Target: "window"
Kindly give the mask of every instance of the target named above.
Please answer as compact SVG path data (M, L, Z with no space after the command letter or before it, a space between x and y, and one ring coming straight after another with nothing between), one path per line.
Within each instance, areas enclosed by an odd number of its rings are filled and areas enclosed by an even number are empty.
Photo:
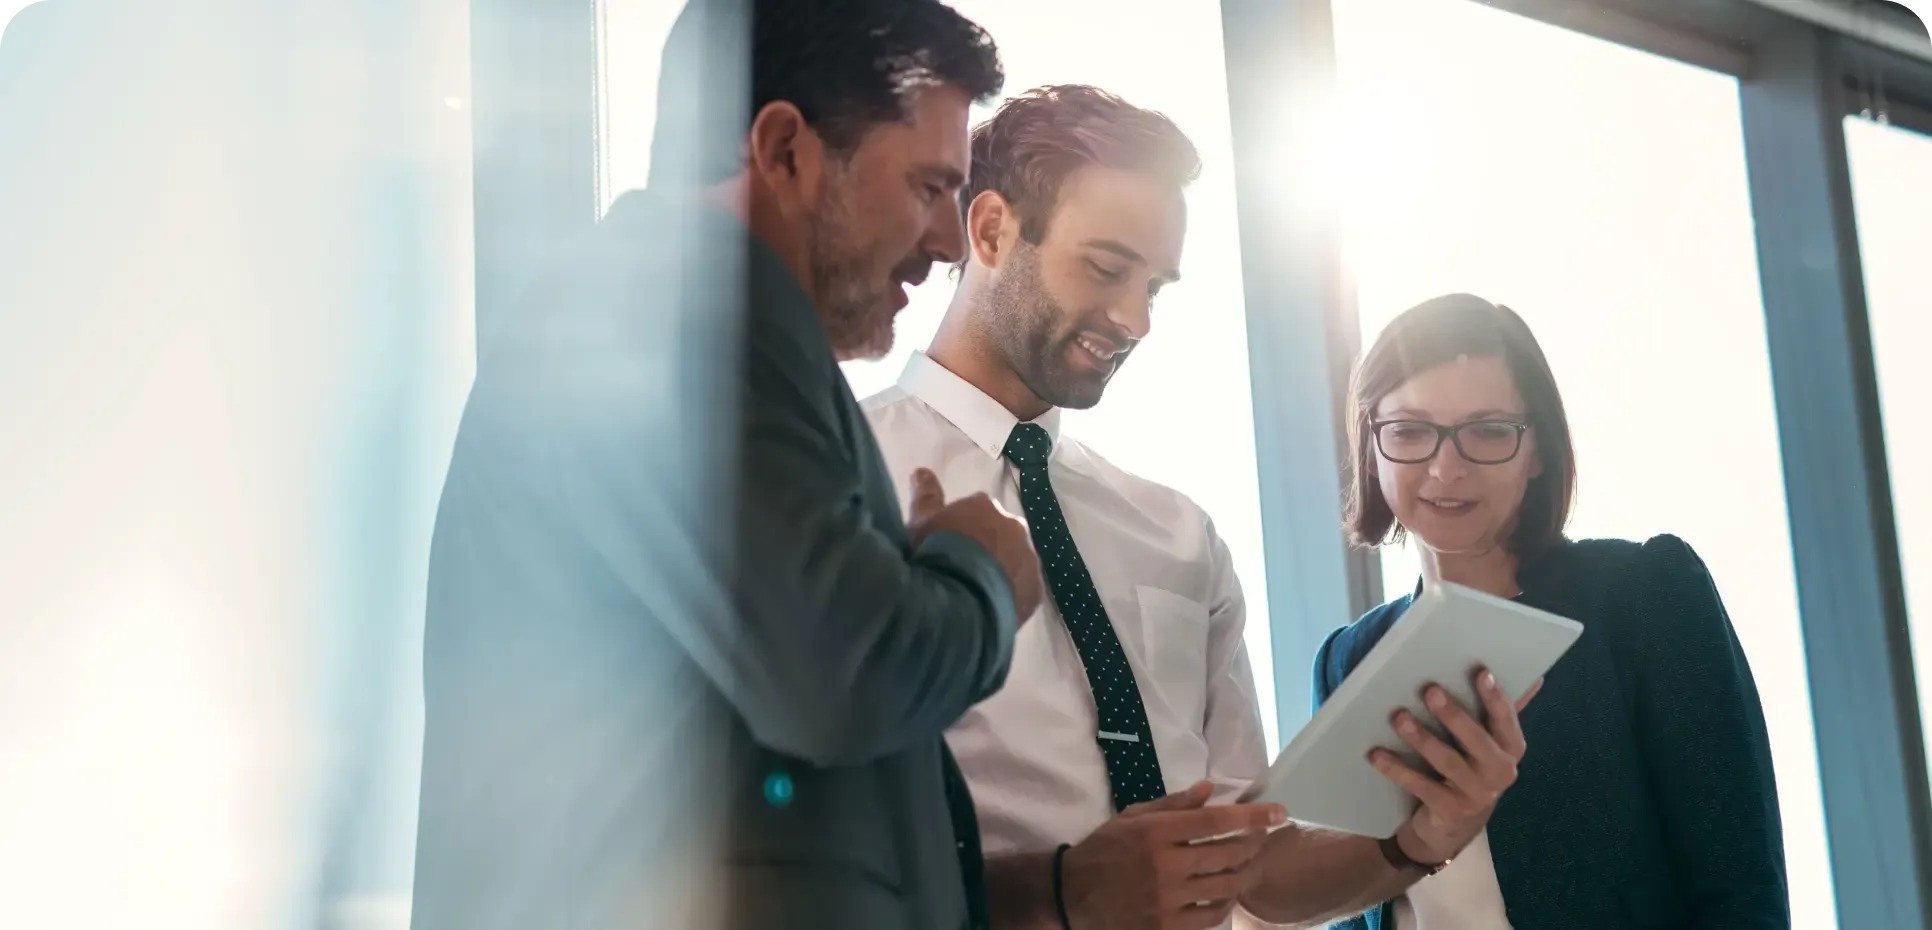
M1734 79L1470 3L1429 0L1337 0L1336 13L1345 171L1345 253L1357 285L1363 338L1369 342L1395 314L1433 295L1466 290L1509 305L1523 315L1547 350L1573 421L1580 483L1571 535L1643 539L1664 531L1684 537L1704 556L1723 594L1761 687L1782 799L1795 926L1818 928L1836 924L1743 152L1737 86ZM1383 560L1388 594L1407 592L1417 579L1414 552L1394 551ZM1932 215L1922 197L1917 214L1894 204L1897 220Z
M959 0L953 5L995 35L1008 70L1008 94L1047 83L1087 82L1169 115L1191 136L1204 158L1203 174L1189 191L1189 233L1183 261L1186 281L1164 291L1155 311L1155 329L1094 410L1068 413L1065 427L1121 467L1186 492L1210 514L1231 551L1247 597L1246 637L1269 745L1278 747L1247 356L1232 162L1219 17L1214 4L1182 17L1157 6L1123 6L1099 0L1061 0L1045 5L995 0ZM646 176L658 51L680 4L666 0L610 0L603 15L608 35L617 37L625 54L604 56L608 191L642 186ZM893 384L910 354L930 343L955 286L943 269L937 269L898 317L895 349L881 361L846 364L844 371L861 398ZM1104 20L1111 26L1106 42L1068 44L1064 39Z
M1846 121L1847 142L1889 464L1909 617L1913 619L1915 664L1926 726L1932 727L1926 696L1932 692L1932 630L1923 625L1932 617L1932 488L1903 477L1922 473L1932 453L1932 435L1922 425L1924 400L1932 397L1932 376L1917 352L1932 336L1925 312L1932 307L1932 282L1924 274L1924 257L1932 252L1932 138L1855 118Z

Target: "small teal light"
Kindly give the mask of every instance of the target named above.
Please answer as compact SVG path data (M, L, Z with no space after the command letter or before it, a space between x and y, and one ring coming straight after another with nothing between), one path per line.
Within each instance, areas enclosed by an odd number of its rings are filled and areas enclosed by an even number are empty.
M768 775L764 783L764 795L767 802L774 807L781 808L788 807L794 799L795 789L793 780L789 774L784 772L775 772Z

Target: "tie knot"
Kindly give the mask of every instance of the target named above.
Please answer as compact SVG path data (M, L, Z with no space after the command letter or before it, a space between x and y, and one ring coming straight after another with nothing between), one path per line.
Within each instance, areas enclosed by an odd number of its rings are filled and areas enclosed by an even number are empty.
M1045 467L1052 447L1052 438L1045 428L1033 423L1019 423L1014 428L1003 450L1003 455L1021 469Z

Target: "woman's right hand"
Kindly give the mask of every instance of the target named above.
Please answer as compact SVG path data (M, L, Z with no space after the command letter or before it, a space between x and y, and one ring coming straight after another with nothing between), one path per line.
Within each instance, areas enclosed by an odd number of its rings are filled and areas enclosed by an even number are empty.
M1433 773L1418 771L1390 752L1378 749L1370 756L1375 768L1418 800L1421 806L1396 836L1408 857L1423 864L1448 861L1473 841L1486 825L1504 791L1513 785L1527 746L1518 715L1541 687L1540 679L1518 701L1512 701L1486 669L1476 674L1476 687L1488 721L1487 729L1454 701L1443 688L1432 684L1423 695L1431 712L1459 743L1460 749L1434 735L1405 710L1397 711L1393 722L1398 734L1427 762Z

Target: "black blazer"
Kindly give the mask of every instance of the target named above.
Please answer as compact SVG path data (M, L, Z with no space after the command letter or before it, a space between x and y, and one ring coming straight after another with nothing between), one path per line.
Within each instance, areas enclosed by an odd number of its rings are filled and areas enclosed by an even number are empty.
M1566 542L1520 571L1524 603L1583 622L1585 634L1547 676L1543 690L1522 715L1529 748L1515 786L1504 795L1488 827L1496 870L1510 922L1516 930L1641 930L1790 927L1780 818L1767 733L1755 684L1723 605L1704 564L1684 541L1666 534L1641 545L1619 539ZM1314 678L1318 706L1411 605L1412 594L1380 606L1329 637L1317 655ZM1394 928L1392 910L1386 905L1341 925L1360 930Z

